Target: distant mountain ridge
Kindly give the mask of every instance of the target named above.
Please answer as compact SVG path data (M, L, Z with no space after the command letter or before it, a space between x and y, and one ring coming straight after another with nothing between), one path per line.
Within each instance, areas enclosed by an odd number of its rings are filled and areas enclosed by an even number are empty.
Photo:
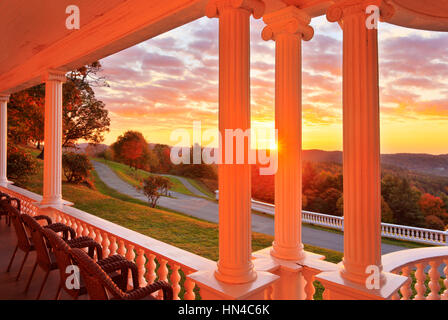
M399 167L405 169L412 171L439 176L448 177L448 154L436 155L417 153L419 154L409 153L399 153L395 154L381 154L381 164ZM327 162L342 163L342 151L327 151L312 149L312 150L303 150L303 161L320 162Z

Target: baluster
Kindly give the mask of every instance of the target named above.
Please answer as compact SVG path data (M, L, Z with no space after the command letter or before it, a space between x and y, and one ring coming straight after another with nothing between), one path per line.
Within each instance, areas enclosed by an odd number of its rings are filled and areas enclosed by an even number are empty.
M119 245L118 243L118 248L117 253L124 257L126 253L126 250L123 239L118 241Z
M89 226L88 229L89 229L89 233L88 236L93 239L95 240L96 236L96 234L93 227Z
M185 289L184 300L195 300L195 295L196 297L194 290L195 286L195 282L188 278L185 279L184 285ZM187 273L190 274L191 272Z
M408 266L406 266L402 268L402 275L408 277L408 281L400 288L400 291L402 295L402 299L400 300L409 300L412 294L411 285L411 281L410 276L411 268Z
M440 275L438 269L439 262L435 260L431 260L429 263L430 267L431 267L429 271L430 280L428 286L429 287L431 291L427 298L427 300L440 300L440 297L439 293L440 287L439 283Z
M96 231L95 233L96 237L94 239L97 243L101 245L102 243L102 239L103 241L100 230L96 229L95 231ZM103 249L102 251L104 251ZM98 260L98 257L97 258Z
M118 246L116 240L117 239L113 236L111 236L110 239L110 255L115 255L117 252Z
M157 276L155 272L156 268L155 257L155 255L150 253L146 255L147 257L146 270L146 279L148 283L152 284L155 280Z
M79 221L77 221L76 226L76 232L78 236L81 236L83 232L83 227L81 222Z
M304 289L305 293L305 300L313 300L314 295L315 291L314 283L314 274L309 270L304 270L302 273L304 278L306 282Z
M103 252L103 258L107 258L108 257L110 253L110 248L109 250L110 243L109 238L107 232L104 232L102 238L103 239L101 244L102 246Z
M88 236L89 234L88 226L84 223L83 226L83 231L82 236Z
M415 289L417 292L416 297L415 295L414 300L424 300L425 298L425 294L426 290L425 281L426 275L424 272L424 265L421 263L417 263L416 266L417 269L415 273L416 280Z
M264 299L265 300L273 300L273 297L274 289L273 285L268 286L265 290Z
M168 273L169 271L167 267L167 263L168 261L162 258L161 258L159 259L158 260L160 265L157 271L159 281L167 281L168 279ZM163 295L162 291L160 290L158 293L158 298L161 299Z
M145 253L143 249L139 248L137 251L136 266L137 264L138 269L139 281L140 287L143 287L147 285L147 282L145 278L146 269L145 266L146 259L145 258Z
M171 276L170 278L172 286L173 292L173 299L176 300L180 300L179 296L178 295L181 289L179 283L181 279L181 277L179 273L180 266L176 264L175 264L171 266L172 270Z
M134 249L134 245L130 244L127 244L126 247L126 256L125 254L126 259L132 262L134 262L135 256ZM128 286L129 288L133 288L133 282L132 275L129 271L128 274Z
M445 291L443 293L441 297L441 300L448 300L448 258L443 260L445 265L445 268L443 269L445 277L445 280L443 282L445 287Z

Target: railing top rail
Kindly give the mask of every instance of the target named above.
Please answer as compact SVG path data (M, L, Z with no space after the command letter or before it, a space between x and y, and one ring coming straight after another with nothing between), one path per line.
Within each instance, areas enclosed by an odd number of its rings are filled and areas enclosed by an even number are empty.
M427 260L431 260L435 258L448 258L448 247L426 247L424 248L418 248L403 250L398 251L383 255L382 258L383 270L389 272L394 271L399 268L411 264L421 262Z
M33 192L19 187L14 185L8 185L8 187L4 189L19 193L20 194L34 201L39 202L42 200L42 196Z

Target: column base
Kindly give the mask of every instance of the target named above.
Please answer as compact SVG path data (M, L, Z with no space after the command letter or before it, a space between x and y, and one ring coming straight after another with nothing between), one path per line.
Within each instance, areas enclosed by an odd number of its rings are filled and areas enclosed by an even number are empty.
M276 244L274 240L273 245L270 254L276 258L284 260L296 261L301 260L305 257L305 252L303 249L303 244L301 244L296 247L292 248L288 248L282 247Z
M10 185L14 184L14 182L13 181L5 180L1 180L0 182L0 186L6 188Z
M216 270L206 270L202 271L198 271L187 276L190 279L195 282L200 289L200 295L203 300L265 300L266 294L266 290L280 278L278 276L271 273L262 271L256 272L256 279L252 282L241 284L232 284L219 281L215 276Z
M73 203L62 199L53 199L45 200L47 199L42 199L41 202L36 202L35 204L41 209L50 207L58 209L62 209L64 205L71 206L75 203Z
M341 270L336 270L338 271L325 272L318 274L315 278L322 283L325 288L324 295L324 300L388 300L400 289L402 285L409 281L408 277L407 277L386 272L383 272L384 280L379 289L369 289L364 285L345 279L341 274Z
M219 261L217 262L218 267L215 271L215 277L220 281L225 283L234 284L242 284L251 282L256 280L257 276L256 272L252 269L254 268L251 262L250 267L242 272L241 270L237 270L226 268L219 266Z

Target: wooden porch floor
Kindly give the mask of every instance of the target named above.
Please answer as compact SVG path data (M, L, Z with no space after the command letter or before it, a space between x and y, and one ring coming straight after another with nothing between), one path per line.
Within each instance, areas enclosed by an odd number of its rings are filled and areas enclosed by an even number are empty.
M24 253L19 250L17 253L9 273L6 270L16 244L16 237L13 225L9 227L5 224L4 217L0 222L0 300L35 300L44 277L44 273L38 266L35 272L29 291L25 293L25 288L36 258L35 252L30 253L24 267L19 281L15 280L22 261L24 257ZM59 272L56 270L51 272L41 296L40 300L54 300L59 282ZM62 292L60 299L73 299L64 292ZM88 299L87 294L79 298L82 299Z

